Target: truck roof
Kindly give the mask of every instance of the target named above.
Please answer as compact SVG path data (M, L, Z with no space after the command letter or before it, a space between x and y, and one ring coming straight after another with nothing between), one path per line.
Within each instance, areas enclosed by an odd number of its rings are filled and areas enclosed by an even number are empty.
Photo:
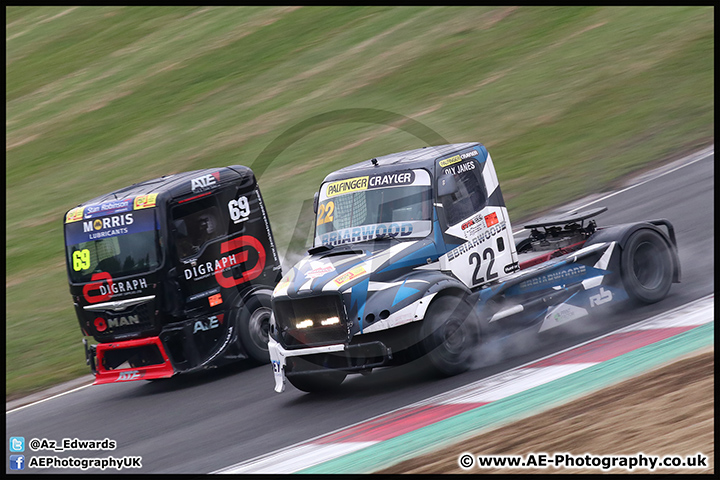
M435 146L430 146L376 157L377 165L372 164L372 160L366 160L338 170L326 176L324 182L339 180L354 176L365 174L382 173L402 169L425 168L434 173L434 165L437 160L459 151L481 145L478 141Z
M209 175L218 178L220 183L226 183L233 180L253 178L253 173L250 168L238 165L205 169L167 175L137 183L102 195L77 205L77 207L100 204L117 200L121 200L149 194L156 194L163 198L176 198L193 193L192 180Z

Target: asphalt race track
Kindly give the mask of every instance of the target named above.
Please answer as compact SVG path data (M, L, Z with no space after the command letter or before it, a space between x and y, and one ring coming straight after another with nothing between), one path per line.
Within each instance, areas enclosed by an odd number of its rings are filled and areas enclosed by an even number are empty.
M656 304L616 315L602 323L576 325L539 341L522 355L448 379L430 380L417 377L410 366L376 371L368 377L350 376L336 393L320 396L304 394L288 384L285 394L273 392L273 377L270 366L255 367L243 362L201 374L154 382L140 382L94 386L6 414L6 441L11 436L59 440L66 438L116 440L118 445L114 451L52 453L25 451L24 456L47 455L83 457L142 456L143 470L123 470L127 473L207 473L329 432L483 378L649 317L714 292L714 152L699 160L659 177L647 176L634 181L644 183L594 204L609 207L597 220L599 226L663 218L670 220L675 227L680 253L683 283L673 284L668 298ZM80 473L76 470L55 469L56 473Z

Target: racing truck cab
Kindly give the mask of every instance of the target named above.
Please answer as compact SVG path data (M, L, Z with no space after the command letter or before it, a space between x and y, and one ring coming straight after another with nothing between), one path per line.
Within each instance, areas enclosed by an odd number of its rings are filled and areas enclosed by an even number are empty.
M80 327L85 336L91 336L99 343L91 345L84 339L87 361L96 377L95 384L130 380L166 378L178 373L195 371L246 357L261 363L268 362L267 341L271 291L281 277L281 269L265 207L253 173L249 168L238 165L169 175L143 182L97 197L68 211L65 216L64 232L69 285Z
M423 148L379 157L338 170L325 178L315 199L316 220L313 247L282 279L273 291L269 346L277 392L283 392L286 378L300 390L313 391L331 388L342 382L348 373L369 373L373 368L401 364L422 358L438 374L453 375L469 369L476 348L488 334L534 328L541 331L588 314L593 301L620 301L632 296L649 303L664 297L672 281L679 281L679 266L672 226L666 221L622 225L599 231L589 218L605 211L597 208L588 214L576 212L533 225L531 236L516 244L495 169L487 149L477 142ZM653 265L652 272L638 272L637 263ZM667 226L669 235L658 227Z

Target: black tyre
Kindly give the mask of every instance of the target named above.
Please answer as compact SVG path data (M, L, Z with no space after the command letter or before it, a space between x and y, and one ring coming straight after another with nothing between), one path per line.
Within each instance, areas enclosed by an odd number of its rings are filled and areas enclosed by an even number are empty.
M425 355L424 360L432 370L443 376L452 376L465 372L472 366L479 340L479 323L469 304L459 298L451 296L444 296L434 301L430 306L425 316L421 330L421 341Z
M326 372L309 374L293 375L287 375L288 381L296 388L305 392L318 392L331 391L337 387L343 382L347 375L345 372L337 371L330 371Z
M247 302L240 306L237 316L237 325L240 341L245 351L252 360L261 364L266 364L270 362L268 346L268 337L270 317L272 313L271 306L271 292L263 290L248 298Z
M621 259L621 272L623 284L629 296L636 301L649 304L663 299L667 294L672 283L673 271L672 254L666 241L656 231L644 229L635 232L629 239L622 252Z

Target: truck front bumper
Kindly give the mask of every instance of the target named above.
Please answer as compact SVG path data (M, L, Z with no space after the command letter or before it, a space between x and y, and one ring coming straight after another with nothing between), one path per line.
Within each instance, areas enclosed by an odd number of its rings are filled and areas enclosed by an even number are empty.
M274 374L275 384L274 390L278 393L282 393L285 389L286 377L285 378L286 358L289 357L309 355L320 353L324 353L339 352L345 350L345 345L341 344L289 350L285 349L276 341L270 336L268 345L270 357Z
M95 376L94 385L144 379L147 380L171 377L175 372L161 340L157 337L144 338L92 345L88 345L86 339L83 340L87 362ZM109 354L122 350L138 351L147 348L154 349L156 360L151 364L136 367L111 369L106 367L103 359Z
M349 345L343 344L337 344L313 347L292 349L286 349L270 336L268 345L275 381L275 391L279 393L284 392L286 380L286 373L293 375L311 375L327 369L337 370L349 372L358 372L367 371L375 367L386 365L392 358L392 351L384 343L377 341Z

